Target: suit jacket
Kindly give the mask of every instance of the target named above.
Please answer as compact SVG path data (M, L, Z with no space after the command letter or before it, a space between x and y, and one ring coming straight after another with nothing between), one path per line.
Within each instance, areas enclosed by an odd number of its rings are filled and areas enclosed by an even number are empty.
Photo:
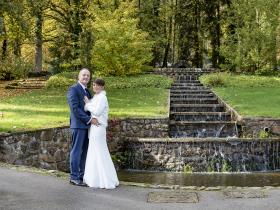
M70 128L83 129L88 129L91 123L87 124L90 120L91 116L90 112L86 112L84 109L85 104L84 101L84 96L91 98L91 93L90 95L89 91L87 95L83 88L79 83L77 83L69 88L67 95L67 98L68 104L70 108Z

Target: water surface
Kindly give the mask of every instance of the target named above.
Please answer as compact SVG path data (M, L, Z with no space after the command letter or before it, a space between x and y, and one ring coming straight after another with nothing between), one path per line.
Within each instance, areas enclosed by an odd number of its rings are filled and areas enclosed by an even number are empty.
M153 172L141 171L127 170L123 170L118 172L118 176L121 181L143 183L152 184L159 185L157 184L168 185L193 186L203 186L207 187L224 186L252 187L275 186L280 186L280 172L265 172L243 173L185 173L163 172Z

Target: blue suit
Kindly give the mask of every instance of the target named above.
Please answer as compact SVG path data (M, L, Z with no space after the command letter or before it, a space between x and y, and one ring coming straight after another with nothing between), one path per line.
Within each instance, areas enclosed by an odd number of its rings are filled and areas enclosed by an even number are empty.
M86 90L84 90L82 86L78 83L70 87L67 94L67 99L70 109L70 125L72 137L72 145L70 155L70 179L75 180L82 180L83 178L86 158L88 146L88 129L90 126L89 122L91 118L90 113L83 110L85 105L84 100L84 96L91 98L90 93Z

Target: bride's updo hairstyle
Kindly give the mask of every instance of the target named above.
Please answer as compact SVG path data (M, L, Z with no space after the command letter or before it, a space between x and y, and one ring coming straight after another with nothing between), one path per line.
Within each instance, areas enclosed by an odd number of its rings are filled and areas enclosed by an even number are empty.
M97 78L97 79L94 80L93 83L99 85L97 86L101 86L104 87L105 85L105 81L102 79Z

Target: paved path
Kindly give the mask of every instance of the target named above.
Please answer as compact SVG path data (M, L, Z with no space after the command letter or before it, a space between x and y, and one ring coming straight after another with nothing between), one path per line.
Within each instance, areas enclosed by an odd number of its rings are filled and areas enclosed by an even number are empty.
M72 186L65 180L53 176L49 176L28 172L21 172L14 169L9 169L0 167L0 210L7 210L15 209L22 210L39 210L43 209L60 210L68 209L79 210L87 209L94 210L104 209L117 210L129 210L140 209L138 210L168 209L181 210L179 209L196 210L280 210L280 189L272 189L265 192L269 195L265 198L237 199L225 199L221 191L198 191L199 197L199 203L186 203L182 204L178 203L173 204L167 203L146 203L148 192L163 191L165 190L125 186L121 186L114 190L104 190Z

